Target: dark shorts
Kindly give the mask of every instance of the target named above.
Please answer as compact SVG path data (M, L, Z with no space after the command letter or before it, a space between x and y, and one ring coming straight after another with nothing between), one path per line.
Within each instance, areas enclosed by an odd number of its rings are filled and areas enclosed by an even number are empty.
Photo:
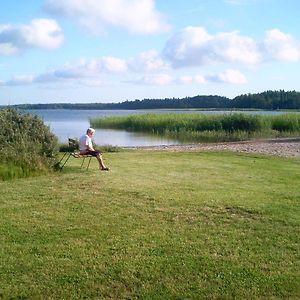
M81 151L80 154L85 155L91 155L95 157L102 154L100 151L96 151L86 150L85 151Z

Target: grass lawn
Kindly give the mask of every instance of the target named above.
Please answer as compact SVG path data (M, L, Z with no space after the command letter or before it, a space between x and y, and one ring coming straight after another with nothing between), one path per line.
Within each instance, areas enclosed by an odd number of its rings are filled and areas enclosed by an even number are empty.
M300 261L299 237L300 213L300 160L241 154L205 152L169 152L125 151L105 154L104 158L111 172L100 172L94 159L89 171L80 170L80 161L73 159L61 173L10 181L0 182L0 263L0 298L27 299L204 299L300 299Z

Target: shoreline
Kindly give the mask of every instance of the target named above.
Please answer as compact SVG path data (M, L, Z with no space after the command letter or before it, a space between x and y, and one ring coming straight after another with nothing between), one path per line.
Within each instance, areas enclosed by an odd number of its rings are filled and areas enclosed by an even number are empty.
M231 142L209 143L199 143L191 144L171 145L149 146L128 147L124 147L124 149L129 149L152 150L156 151L160 150L177 152L184 151L227 151L247 153L255 153L271 155L283 157L300 157L300 137L295 138L288 138L268 139L264 139L243 141Z

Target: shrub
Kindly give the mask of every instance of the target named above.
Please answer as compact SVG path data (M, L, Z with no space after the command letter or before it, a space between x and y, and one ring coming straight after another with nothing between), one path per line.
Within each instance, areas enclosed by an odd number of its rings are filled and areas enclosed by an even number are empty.
M1 163L5 165L15 166L15 169L23 169L15 173L18 174L24 174L24 176L30 173L34 173L38 171L47 170L54 165L56 161L57 145L58 139L43 122L39 117L28 114L24 114L14 109L2 109L0 112L0 140L1 148L0 155ZM1 172L0 176L5 173ZM21 177L16 175L15 177Z

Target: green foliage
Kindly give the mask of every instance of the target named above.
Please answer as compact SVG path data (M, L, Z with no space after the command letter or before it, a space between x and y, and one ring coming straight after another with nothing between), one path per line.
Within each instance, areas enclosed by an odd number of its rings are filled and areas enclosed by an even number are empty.
M135 115L118 117L98 118L90 120L93 127L100 128L110 128L123 129L131 131L137 131L148 132L154 134L159 134L175 138L181 141L188 141L192 142L203 141L211 142L224 141L234 141L243 140L260 137L266 137L287 136L300 134L300 114L286 114L278 116L263 116L235 113L212 115L200 114L157 114Z
M300 93L295 91L289 91L279 90L277 91L266 91L261 93L253 94L247 94L238 96L234 98L231 102L231 108L246 108L265 109L269 110L284 109L300 109Z
M0 170L0 179L6 179L14 177L22 177L34 172L48 170L55 162L55 156L57 152L57 138L43 122L40 118L28 114L24 114L13 109L2 109L0 112L0 139L1 149L0 156L1 164L6 166L5 169L10 171L4 171L4 166Z
M276 131L282 132L286 131L287 132L299 132L300 130L300 119L299 115L293 114L289 114L287 115L283 115L275 117L277 118L272 118L271 126L273 130L278 130Z
M62 144L59 144L59 152L66 152L73 151L73 149L71 149L69 145L64 143L60 143Z
M257 116L242 114L230 114L228 115L224 115L224 116L221 120L223 130L230 132L240 131L251 132L260 131L262 128L262 118L261 118Z
M156 99L147 99L121 102L119 103L61 103L39 104L31 104L15 105L23 109L188 109L192 108L203 109L265 109L269 110L286 109L300 109L300 93L295 91L288 91L280 90L278 91L266 91L261 93L240 95L232 99L216 95L198 95L193 97Z

